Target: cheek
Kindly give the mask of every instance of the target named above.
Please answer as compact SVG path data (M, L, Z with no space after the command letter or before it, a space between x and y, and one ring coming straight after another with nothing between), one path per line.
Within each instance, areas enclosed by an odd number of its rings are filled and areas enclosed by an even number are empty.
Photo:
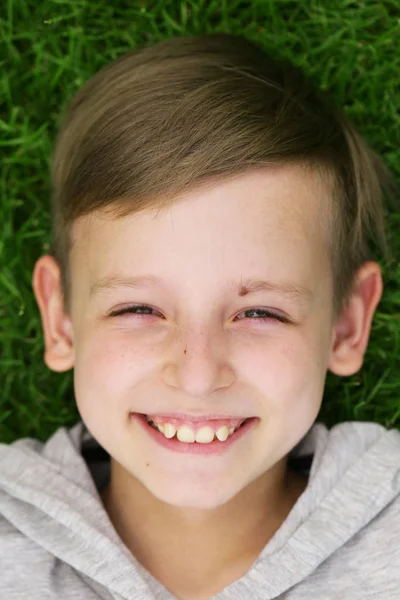
M314 423L319 413L322 401L325 378L325 373L320 360L313 344L306 344L300 344L286 345L277 356L270 355L274 362L269 365L268 372L271 376L270 385L264 388L265 405L264 410L266 422L268 426L268 434L271 446L275 448L276 460L288 454L304 436Z
M279 357L280 366L276 365L276 372L274 379L279 387L279 396L275 396L275 401L279 403L279 411L294 424L306 423L311 418L317 416L322 400L326 375L326 370L324 363L325 350L317 339L303 340L301 344L287 345L281 353Z
M275 400L280 403L286 398L292 398L294 393L298 394L316 384L319 389L324 377L320 375L323 371L321 355L321 345L314 340L306 337L300 333L275 340L270 340L256 352L252 351L242 357L244 359L242 365L246 364L247 379L261 382L272 390L279 391L279 397Z
M138 363L128 345L120 340L114 340L109 336L105 339L94 337L81 340L81 344L77 346L74 373L75 394L78 405L90 404L96 406L111 402L115 403L129 384L134 366Z

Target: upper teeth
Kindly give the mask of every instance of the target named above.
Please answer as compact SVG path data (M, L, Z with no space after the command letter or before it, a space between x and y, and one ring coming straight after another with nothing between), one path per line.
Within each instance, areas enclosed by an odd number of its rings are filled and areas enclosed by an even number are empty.
M163 425L155 425L152 420L147 419L149 423L156 427L168 438L172 438L176 434L179 441L189 443L194 443L195 441L199 443L211 443L214 439L215 434L219 441L224 441L238 428L222 426L215 431L209 426L205 426L194 432L189 426L185 425L177 428L169 422Z

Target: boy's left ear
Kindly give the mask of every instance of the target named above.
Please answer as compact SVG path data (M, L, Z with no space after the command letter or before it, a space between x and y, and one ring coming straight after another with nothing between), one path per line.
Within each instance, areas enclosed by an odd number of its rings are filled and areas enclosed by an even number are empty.
M357 272L354 279L353 290L351 297L343 312L333 327L331 352L328 365L328 369L337 375L342 376L352 375L359 371L362 365L369 338L372 320L374 313L382 295L383 285L381 269L378 263L370 261L363 264Z

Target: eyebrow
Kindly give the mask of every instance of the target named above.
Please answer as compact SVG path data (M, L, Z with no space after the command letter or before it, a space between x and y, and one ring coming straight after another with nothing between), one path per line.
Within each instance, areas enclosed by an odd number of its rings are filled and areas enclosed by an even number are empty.
M229 282L232 290L236 292L239 297L243 297L252 293L256 293L261 291L272 292L276 292L291 299L306 302L310 302L314 296L313 292L309 289L303 286L285 281L275 282L249 277L244 280L235 281L231 280ZM132 277L124 277L117 275L111 275L100 279L91 286L90 293L90 297L101 292L104 292L121 287L127 287L137 289L142 287L147 288L154 286L160 289L165 289L165 283L160 279L151 275L144 275Z

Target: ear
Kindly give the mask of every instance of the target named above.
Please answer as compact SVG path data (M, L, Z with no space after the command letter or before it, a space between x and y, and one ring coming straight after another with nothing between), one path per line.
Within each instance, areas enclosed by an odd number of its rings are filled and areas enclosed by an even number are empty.
M34 293L40 310L45 344L44 363L53 371L62 372L71 369L74 364L73 336L71 319L64 312L64 306L60 284L60 269L56 260L51 256L43 256L35 263L32 282Z
M370 261L363 264L356 274L354 279L352 295L342 314L334 326L331 352L328 369L337 375L344 376L352 375L359 371L362 365L369 338L372 320L374 313L382 295L383 286L381 269L378 263Z

